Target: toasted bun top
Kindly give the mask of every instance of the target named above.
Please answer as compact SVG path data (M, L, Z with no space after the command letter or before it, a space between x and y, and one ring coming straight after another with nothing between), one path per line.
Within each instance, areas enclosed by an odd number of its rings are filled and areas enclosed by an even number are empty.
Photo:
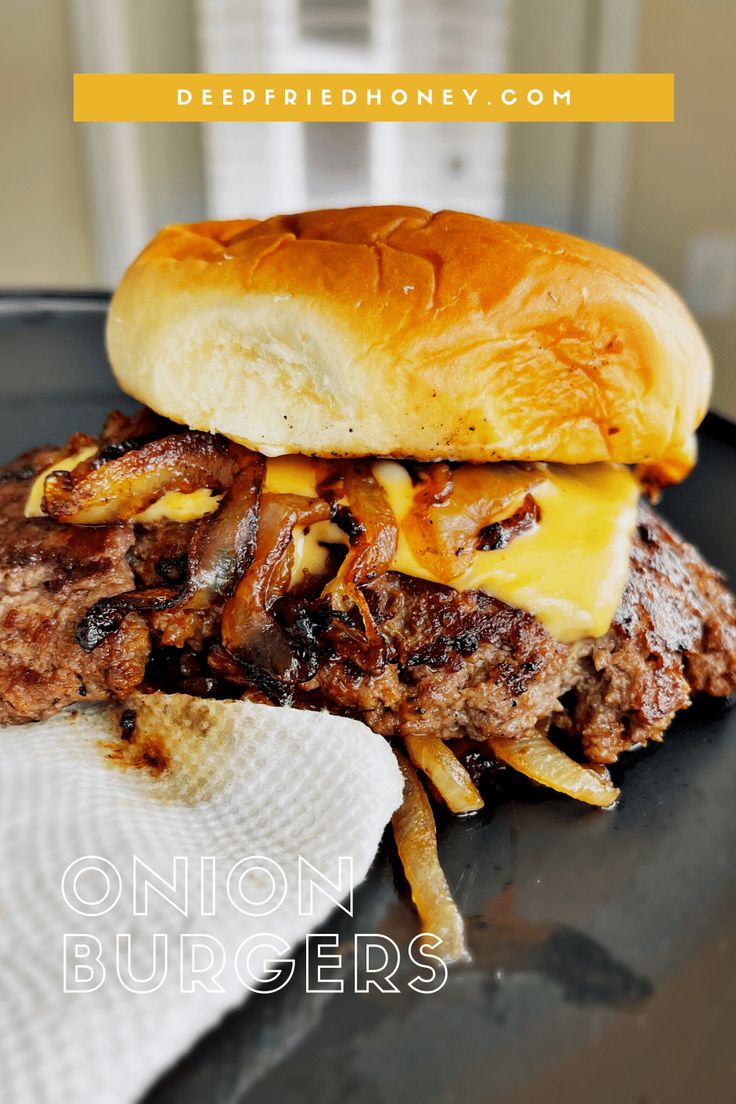
M164 227L129 268L111 303L107 331L109 357L121 387L157 412L194 428L220 432L268 455L296 452L325 456L381 455L421 459L556 461L575 464L607 460L643 464L667 481L683 477L693 462L691 436L707 409L712 364L702 335L682 301L667 284L632 258L559 232L448 211L433 214L410 207L367 207L278 217Z

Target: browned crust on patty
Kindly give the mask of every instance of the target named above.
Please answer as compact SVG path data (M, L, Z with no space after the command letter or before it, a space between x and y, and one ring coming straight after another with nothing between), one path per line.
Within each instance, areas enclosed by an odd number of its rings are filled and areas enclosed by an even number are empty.
M149 647L148 628L140 618L128 617L122 630L93 653L84 653L74 638L75 626L87 608L98 599L130 588L134 578L125 557L134 540L133 528L123 526L90 527L60 526L47 519L25 519L23 511L34 477L58 455L58 450L38 449L19 458L0 473L0 724L20 723L49 716L70 703L126 696L143 678Z
M518 735L534 726L564 728L581 740L583 756L593 763L609 763L630 746L660 738L677 711L686 707L697 692L726 697L736 690L736 605L722 578L648 506L642 505L632 548L629 580L611 630L599 639L566 644L555 641L535 618L478 591L465 592L387 572L363 589L386 644L385 662L372 669L359 665L338 624L322 625L311 642L317 660L314 676L294 689L296 704L350 714L388 737L425 732L447 739ZM121 629L89 653L79 648L73 632L82 615L100 598L181 578L194 525L167 523L146 527L127 525L82 527L23 517L23 508L34 477L59 451L38 449L0 471L0 724L44 718L74 701L124 697L137 686L220 696L253 695L254 682L219 645L219 607L197 612L177 609L127 617ZM274 609L288 633L299 604L311 599L289 596Z
M736 605L722 578L649 507L643 504L632 546L630 575L619 609L609 632L599 639L566 644L555 641L535 618L479 592L457 593L445 587L388 573L367 588L371 606L390 645L393 661L378 673L366 673L338 655L325 661L310 687L332 708L350 710L387 737L409 733L429 733L443 738L513 736L538 725L568 729L582 741L585 758L594 763L610 763L631 746L661 737L677 711L687 707L696 691L724 697L736 691Z

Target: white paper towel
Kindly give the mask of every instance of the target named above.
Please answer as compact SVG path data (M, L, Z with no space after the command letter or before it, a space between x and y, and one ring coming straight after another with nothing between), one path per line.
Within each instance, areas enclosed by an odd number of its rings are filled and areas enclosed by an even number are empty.
M214 704L184 697L156 695L140 701L135 738L126 742L107 711L99 708L64 714L46 723L0 730L0 799L0 1064L3 1098L18 1104L29 1102L132 1102L202 1034L249 994L235 971L236 949L254 933L273 932L293 947L321 925L333 907L326 895L315 893L313 915L299 915L297 866L300 855L334 881L339 856L351 856L354 885L365 877L385 826L401 799L401 779L388 744L360 723L321 714L242 703ZM236 862L253 855L267 856L284 871L287 890L280 906L268 916L248 917L232 905L224 878ZM68 864L90 854L110 861L121 876L122 892L117 904L101 916L77 915L65 900L60 886ZM223 993L181 993L180 938L184 932L216 937L223 949L226 965L218 978ZM133 915L133 854L170 881L175 855L188 859L190 916L186 917L156 893L150 893L148 915ZM99 938L107 977L94 992L63 992L63 941L65 933L89 933ZM156 992L134 993L123 988L115 973L115 934L130 933L134 971L141 977L150 972L153 933L167 933L167 975ZM215 916L200 915L200 857L213 857L216 865ZM83 873L76 886L82 896L99 895L103 876ZM272 885L269 877L250 874L245 887L250 897ZM261 951L250 965L260 977L271 952ZM66 876L67 896L79 907L70 875Z

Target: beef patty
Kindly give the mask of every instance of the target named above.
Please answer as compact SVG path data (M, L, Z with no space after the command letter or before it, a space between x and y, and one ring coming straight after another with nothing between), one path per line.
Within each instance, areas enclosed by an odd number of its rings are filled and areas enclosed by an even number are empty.
M291 596L277 605L276 612L294 646L302 647L305 624L314 660L312 675L290 693L297 704L357 716L381 734L430 733L446 739L519 734L533 726L565 728L580 738L585 759L598 763L612 763L622 750L660 736L696 691L724 697L736 689L736 606L722 579L646 505L642 506L632 547L630 575L617 615L606 636L565 645L553 639L536 619L479 591L463 592L389 572L363 588L386 645L383 661L365 669L319 603ZM219 609L192 612L173 610L127 617L121 629L88 654L73 638L77 621L98 598L177 579L183 571L193 526L166 522L150 527L121 525L87 528L22 517L33 476L49 462L50 452L39 450L18 460L0 475L0 724L43 718L75 700L125 696L136 686L225 696L254 693L254 676L225 654L219 642ZM301 602L307 616L294 616Z
M143 678L149 651L149 636L146 624L138 617L128 617L121 631L92 653L84 653L75 640L75 626L88 607L99 599L131 588L134 578L126 557L135 537L131 528L124 526L85 527L61 526L49 520L24 518L24 507L35 476L58 454L58 450L38 449L24 455L0 472L0 725L44 718L75 701L125 697Z
M689 705L693 692L725 697L736 690L736 603L719 575L648 506L642 504L632 547L629 579L611 629L602 638L565 644L555 641L535 618L478 591L462 592L389 572L366 588L373 613L390 645L391 661L378 673L367 673L335 654L323 663L309 688L320 693L330 708L341 708L360 716L373 729L391 737L402 733L433 734L444 738L513 736L539 725L566 728L582 740L584 757L594 763L612 763L622 751L651 739L659 740L677 711Z

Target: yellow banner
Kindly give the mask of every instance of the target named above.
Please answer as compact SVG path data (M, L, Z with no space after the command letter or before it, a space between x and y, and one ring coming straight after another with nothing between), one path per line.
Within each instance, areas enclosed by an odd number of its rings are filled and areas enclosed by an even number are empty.
M82 122L105 121L299 121L371 122L376 121L535 121L558 122L613 121L672 121L674 117L674 74L137 74L84 74L74 75L74 120Z

